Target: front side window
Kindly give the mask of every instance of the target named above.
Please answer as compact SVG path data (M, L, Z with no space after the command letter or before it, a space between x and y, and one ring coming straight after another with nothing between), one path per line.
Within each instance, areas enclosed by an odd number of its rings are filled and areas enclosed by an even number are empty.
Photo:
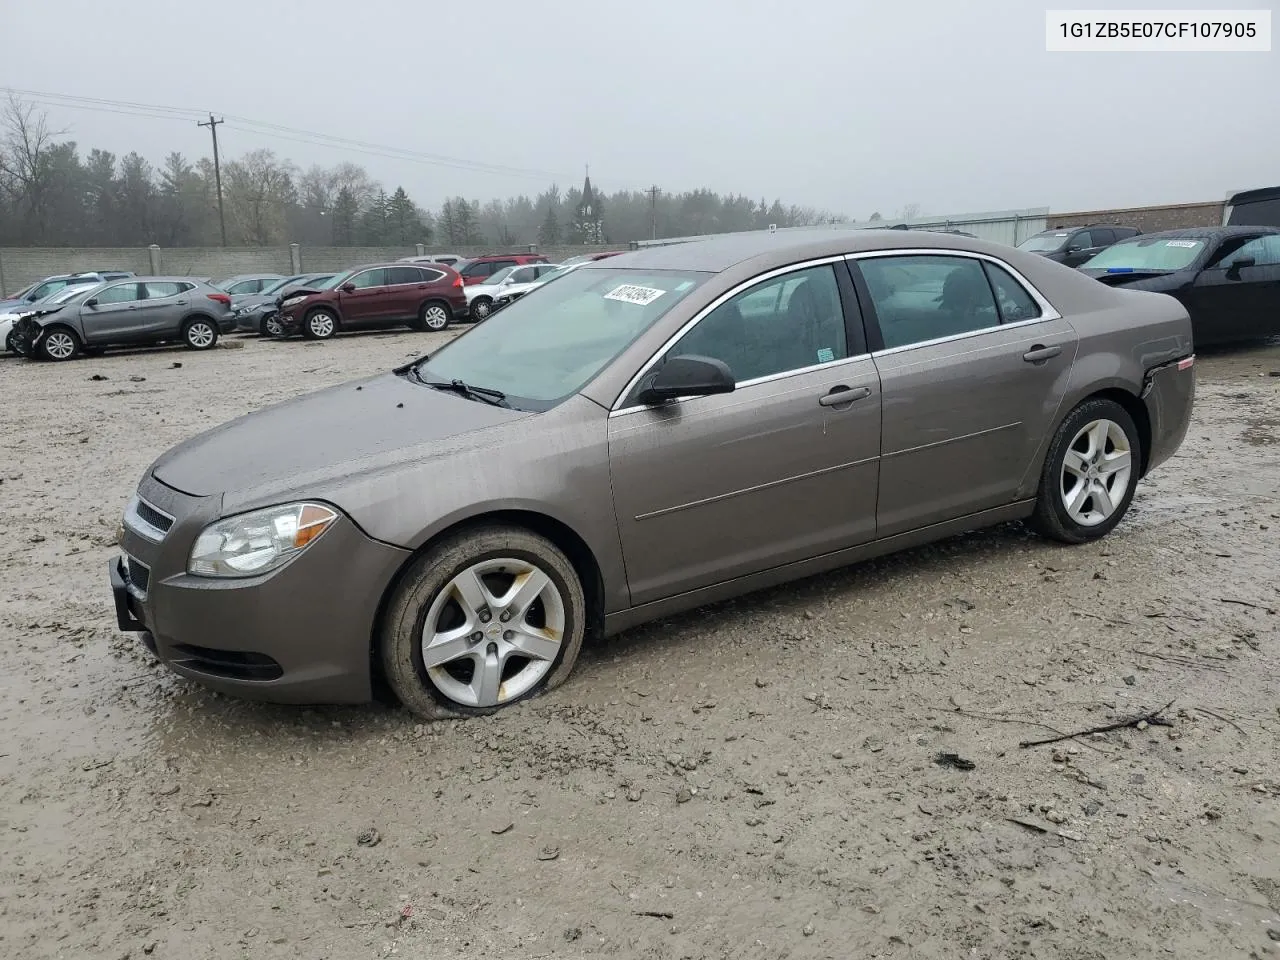
M846 358L848 354L846 329L836 280L831 264L796 271L763 282L739 294L713 310L667 351L667 356L688 355L706 356L725 362L738 383Z
M510 281L513 283L523 283L532 282L536 277L537 273L535 268L531 267L524 267L513 270L510 275Z
M1255 266L1267 266L1280 264L1280 234L1275 234L1246 239L1242 242L1226 242L1211 266L1222 269L1229 268L1234 261L1247 258L1253 259Z
M496 270L495 263L486 261L484 262L474 262L465 266L461 272L463 276L467 278L488 277Z
M139 283L122 283L105 289L95 297L100 305L134 302L140 299Z
M891 349L971 332L998 325L1001 319L981 261L966 257L936 255L865 257L858 262L876 311L884 348Z
M358 273L351 277L349 282L358 289L365 289L386 285L386 270L382 268L375 268Z
M1068 249L1073 251L1078 250L1088 249L1095 245L1090 231L1083 231L1076 234L1071 238Z
M706 280L707 274L688 271L601 270L578 270L539 291L539 296L520 298L448 343L415 367L413 380L449 383L456 378L469 385L503 392L513 407L545 411L580 390L644 332Z

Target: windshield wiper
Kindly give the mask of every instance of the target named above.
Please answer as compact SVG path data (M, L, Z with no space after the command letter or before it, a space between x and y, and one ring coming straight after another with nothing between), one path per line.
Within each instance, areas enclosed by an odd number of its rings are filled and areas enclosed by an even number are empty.
M450 381L429 381L422 378L420 373L414 370L415 378L424 385L435 389L454 392L472 399L488 403L492 405L508 407L505 394L497 389L469 385L459 379L454 379Z

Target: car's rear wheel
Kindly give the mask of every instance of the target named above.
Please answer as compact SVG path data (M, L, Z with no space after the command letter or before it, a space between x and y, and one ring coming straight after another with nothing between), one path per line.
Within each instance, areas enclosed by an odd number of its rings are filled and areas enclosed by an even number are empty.
M6 352L17 353L17 349L14 340L12 331L11 331L5 335L5 348Z
M307 339L320 340L329 339L336 334L338 327L338 319L336 315L328 310L321 309L314 311L307 315L303 325L303 334Z
M474 299L470 306L471 316L476 322L486 320L492 311L492 299L482 296Z
M260 332L262 336L273 338L280 338L284 336L284 329L277 314L272 314L263 320L261 325Z
M582 645L587 614L583 589L573 566L554 543L519 527L494 526L475 529L443 542L423 554L408 569L392 597L380 631L380 654L387 681L406 709L426 719L487 714L560 685L572 670Z
M213 322L202 317L198 317L188 321L183 328L183 339L188 348L195 350L205 350L210 349L216 345L218 338L218 328Z
M77 334L69 328L63 327L55 327L45 332L40 344L41 355L46 359L53 361L64 361L72 359L80 353L83 345Z
M426 330L437 332L447 329L451 322L452 316L450 308L444 304L437 301L424 304L419 313L419 322Z
M1110 532L1126 514L1135 492L1142 461L1141 439L1132 417L1117 401L1096 397L1077 406L1060 425L1049 448L1041 478L1036 505L1030 525L1042 535L1065 543L1078 544L1098 539Z

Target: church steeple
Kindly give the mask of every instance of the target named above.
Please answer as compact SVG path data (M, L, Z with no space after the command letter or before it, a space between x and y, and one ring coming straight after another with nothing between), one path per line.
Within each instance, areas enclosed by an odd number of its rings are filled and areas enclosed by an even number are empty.
M588 163L585 167L585 177L580 200L574 216L574 240L586 244L600 244L604 243L602 202L591 185Z

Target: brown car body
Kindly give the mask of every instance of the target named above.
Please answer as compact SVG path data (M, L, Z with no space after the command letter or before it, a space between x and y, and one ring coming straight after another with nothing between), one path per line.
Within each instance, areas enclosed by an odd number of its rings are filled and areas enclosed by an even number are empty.
M564 552L581 582L591 631L611 633L662 616L983 526L1031 516L1054 435L1072 411L1101 397L1131 415L1141 439L1132 482L1173 455L1186 432L1194 395L1191 330L1185 309L1168 296L1114 290L1040 256L969 238L893 231L820 232L807 235L748 235L648 249L582 266L582 281L664 270L697 272L701 284L646 328L572 395L544 410L507 409L413 382L405 369L307 395L218 427L170 450L148 469L125 516L121 559L111 569L121 627L135 630L174 671L230 693L293 702L367 701L387 605L417 557L479 523L499 523L536 532ZM828 264L839 282L850 355L738 384L731 392L653 404L638 400L651 367L719 305L773 277ZM1040 316L888 349L867 279L869 259L916 255L998 266L1035 297ZM331 530L292 561L265 576L219 581L187 572L192 545L206 524L258 508L300 500L329 504L339 515ZM454 342L511 324L556 323L538 312L574 274L525 296ZM430 361L448 365L448 346Z
M468 311L462 279L454 269L444 264L385 263L364 265L333 279L334 285L322 290L293 290L282 299L278 319L283 337L299 333L309 339L325 339L342 331L382 328L405 324L416 329L442 330L455 320L466 318ZM328 318L319 323L316 318Z

